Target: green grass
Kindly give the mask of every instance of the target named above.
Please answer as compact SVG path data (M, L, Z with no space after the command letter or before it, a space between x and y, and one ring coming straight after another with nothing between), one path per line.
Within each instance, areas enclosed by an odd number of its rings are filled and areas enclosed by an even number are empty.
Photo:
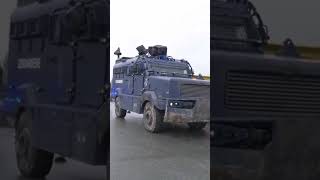
M297 46L298 51L301 55L303 58L310 59L316 59L320 60L320 47L313 47L301 46ZM283 45L273 44L269 44L271 45L267 45L265 48L266 53L271 54L273 54L279 52L282 46Z

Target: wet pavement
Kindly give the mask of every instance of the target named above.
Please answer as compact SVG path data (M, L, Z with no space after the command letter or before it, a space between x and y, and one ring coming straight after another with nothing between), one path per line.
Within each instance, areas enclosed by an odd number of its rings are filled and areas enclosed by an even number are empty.
M210 146L209 141L209 128L199 132L192 132L185 126L174 126L170 127L165 131L159 134L152 134L144 130L142 120L142 116L132 113L128 114L124 120L116 119L114 115L114 107L112 103L110 107L111 113L111 141L111 180L209 180L210 161L209 150ZM106 180L105 167L101 166L92 166L68 159L66 163L61 164L55 163L49 175L45 180ZM0 126L0 180L29 180L29 179L21 177L17 169L14 148L14 132L12 129Z
M144 130L142 116L134 113L127 114L124 120L115 118L114 111L113 102L110 106L111 116L111 122L110 126L111 130L110 136L111 152L111 167L110 171L112 180L210 180L210 143L209 126L207 126L205 130L198 132L192 132L185 126L174 126L170 127L165 131L159 134L152 134Z

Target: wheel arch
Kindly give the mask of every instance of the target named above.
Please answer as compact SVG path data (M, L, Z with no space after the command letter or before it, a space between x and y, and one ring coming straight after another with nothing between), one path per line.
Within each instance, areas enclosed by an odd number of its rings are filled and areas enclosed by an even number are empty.
M151 91L147 91L143 93L142 97L142 101L140 109L140 112L143 113L144 109L145 106L147 102L149 102L153 104L154 106L158 107L157 98L156 94L154 93L156 92Z
M144 111L145 105L149 102L151 101L147 100L144 100L142 103L140 110L140 113L143 113Z

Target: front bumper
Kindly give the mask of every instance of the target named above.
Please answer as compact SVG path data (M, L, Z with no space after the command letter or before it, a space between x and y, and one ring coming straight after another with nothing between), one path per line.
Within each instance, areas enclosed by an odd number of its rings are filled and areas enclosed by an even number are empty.
M210 120L210 100L208 99L198 98L196 99L186 99L189 100L193 100L195 101L195 105L192 109L178 108L170 107L169 103L170 99L166 101L166 107L164 119L164 122L177 123L201 122L209 122Z

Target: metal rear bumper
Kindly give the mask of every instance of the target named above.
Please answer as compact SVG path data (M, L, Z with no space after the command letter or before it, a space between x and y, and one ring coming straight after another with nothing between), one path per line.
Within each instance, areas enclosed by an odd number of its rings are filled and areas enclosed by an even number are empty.
M209 122L210 120L210 99L207 99L199 98L197 99L193 99L191 100L195 100L195 105L192 109L174 108L170 107L168 102L170 101L168 99L166 102L166 107L164 119L164 122L179 123L199 122Z

